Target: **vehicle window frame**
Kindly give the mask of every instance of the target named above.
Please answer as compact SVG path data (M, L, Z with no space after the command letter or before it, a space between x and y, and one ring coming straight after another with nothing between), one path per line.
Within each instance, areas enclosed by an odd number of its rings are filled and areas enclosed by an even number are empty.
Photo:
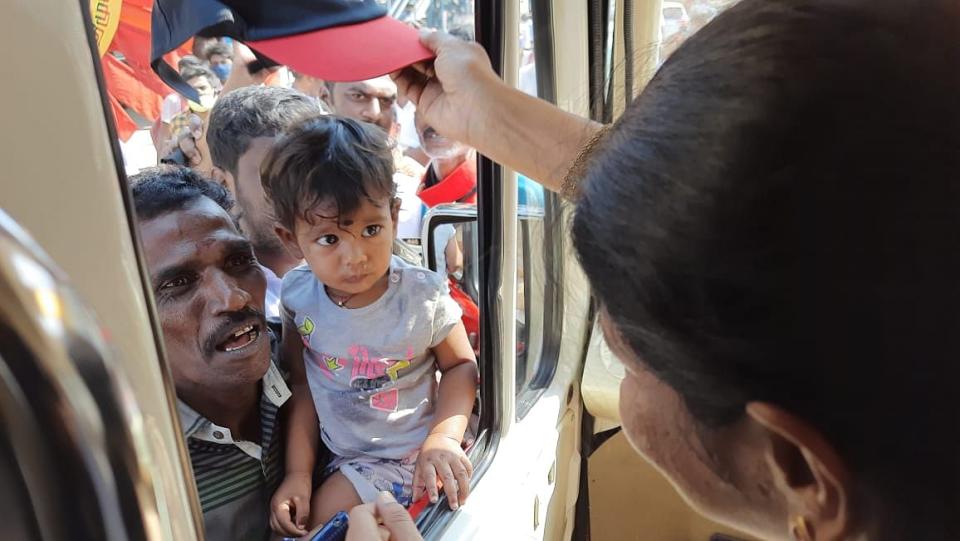
M539 359L526 358L524 368L535 362L538 366L529 379L521 380L518 363L515 418L520 421L527 415L553 380L559 359L560 342L563 329L563 253L562 202L557 194L544 190L543 224L543 268L546 275L539 278L543 289L543 326L539 329L533 329L527 325L528 342L533 332L540 332ZM540 99L556 104L554 37L552 29L552 3L548 0L530 0L537 81L537 94ZM521 244L525 253L519 255L524 261L524 309L527 316L531 303L527 302L531 283L535 283L527 265L533 256L531 243L527 237ZM529 234L529 228L521 223L517 234ZM527 324L531 321L530 317L525 317Z
M470 483L474 487L479 483L495 457L500 438L504 406L499 390L504 386L497 359L502 358L501 337L496 316L501 305L497 294L502 278L500 270L503 256L499 245L502 234L502 208L498 202L502 200L502 167L488 158L478 154L477 181L477 207L478 265L480 281L480 294L478 302L480 321L480 355L477 360L480 372L480 413L476 441L468 454L474 466L474 474ZM474 25L476 42L486 50L494 71L501 76L503 71L503 2L499 0L474 1ZM446 504L445 496L441 495L440 501L424 510L415 522L424 539L441 539L454 514ZM432 256L427 249L426 258Z

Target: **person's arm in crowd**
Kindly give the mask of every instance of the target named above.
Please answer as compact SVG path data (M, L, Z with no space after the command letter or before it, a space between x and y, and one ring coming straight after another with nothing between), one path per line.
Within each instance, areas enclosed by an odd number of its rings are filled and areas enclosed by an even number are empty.
M199 130L193 130L176 135L176 141L173 147L178 147L184 155L188 165L204 175L209 176L213 166L206 140L206 135L209 122L209 112L201 116L202 124ZM252 62L257 61L256 57L250 49L234 39L234 66L221 90L220 95L224 95L235 89L262 84L275 68L263 69L255 73L250 72L249 67Z
M400 91L415 104L428 123L441 134L476 148L491 159L508 166L539 182L548 189L560 192L564 180L582 151L597 137L602 125L585 118L564 111L549 103L507 86L496 75L484 50L479 45L462 41L449 35L434 32L422 34L421 41L438 55L432 66L419 64L392 74Z
M287 411L284 420L286 427L285 477L272 498L270 523L273 530L283 535L294 536L306 535L312 491L312 476L318 449L319 428L316 412L307 381L303 358L303 346L295 322L285 315L283 322L282 346L281 352L291 372L291 397L286 405Z
M438 367L441 372L433 423L427 437L421 447L414 475L413 501L417 501L425 493L432 503L437 503L439 496L436 482L441 481L451 509L457 509L468 498L473 468L461 445L475 401L478 373L474 352L469 342L463 323L458 321L445 339L433 349Z
M455 274L463 269L463 254L459 246L456 234L455 233L448 241L445 252L446 269L442 269L448 274Z

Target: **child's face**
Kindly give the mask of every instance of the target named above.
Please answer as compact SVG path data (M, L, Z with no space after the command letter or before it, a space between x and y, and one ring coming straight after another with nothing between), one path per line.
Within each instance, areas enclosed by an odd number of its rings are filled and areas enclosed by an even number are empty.
M341 294L354 295L370 290L389 270L399 208L398 200L385 197L373 202L365 198L352 214L338 217L335 205L321 204L313 210L313 224L298 217L294 232L290 232L278 227L278 233L293 254L305 260L314 274L323 284Z

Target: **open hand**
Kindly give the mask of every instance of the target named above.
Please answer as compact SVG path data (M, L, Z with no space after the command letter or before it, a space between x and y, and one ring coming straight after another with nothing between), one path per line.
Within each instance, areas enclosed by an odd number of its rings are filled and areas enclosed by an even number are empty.
M418 501L426 492L432 504L439 500L438 481L443 482L443 489L451 509L455 510L465 503L470 491L470 482L473 472L473 465L462 449L459 442L446 435L440 434L432 434L424 441L419 454L414 474L413 501Z
M492 99L491 89L504 85L493 70L489 59L484 49L476 43L463 41L444 33L421 31L421 42L438 55L432 64L418 63L391 74L401 94L414 103L418 111L429 125L443 136L472 145L471 126L481 122L489 122L483 101Z

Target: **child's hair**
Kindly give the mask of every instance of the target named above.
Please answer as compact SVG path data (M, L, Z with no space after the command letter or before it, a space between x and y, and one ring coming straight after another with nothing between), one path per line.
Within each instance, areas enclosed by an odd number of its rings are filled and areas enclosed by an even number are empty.
M332 203L335 208L335 217L339 218L352 213L360 206L363 198L373 201L386 198L392 202L397 189L393 180L394 166L391 146L384 132L377 127L338 116L329 115L308 119L293 127L288 134L275 144L261 165L261 181L268 199L272 204L275 219L292 233L298 217L309 223L313 222L312 210L321 204Z

